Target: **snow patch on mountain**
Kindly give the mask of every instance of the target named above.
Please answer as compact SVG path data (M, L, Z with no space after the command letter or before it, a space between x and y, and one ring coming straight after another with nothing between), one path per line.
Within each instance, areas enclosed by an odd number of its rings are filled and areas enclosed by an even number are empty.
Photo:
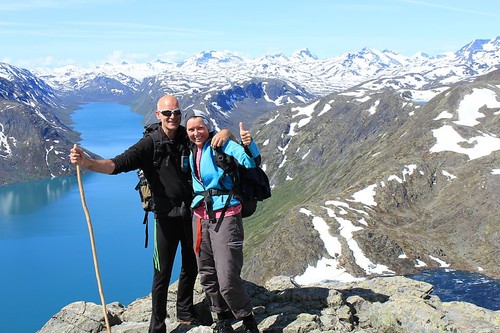
M437 141L434 146L430 148L430 152L438 152L449 151L458 153L468 155L470 161L490 154L495 151L500 150L500 138L499 138L486 134L479 136L472 137L468 139L463 138L451 125L443 125L442 127L432 130L433 134ZM471 145L470 149L462 145Z
M436 261L439 265L439 267L446 268L450 267L450 264L438 258L431 255L429 255L429 258L432 260Z
M4 125L0 123L0 157L6 158L10 156L12 153L12 149L10 144L9 141L10 139L12 142L13 138L11 137L9 138L4 132Z
M456 176L450 173L445 170L443 170L441 171L444 176L447 177L449 181L453 181L452 180L457 178Z
M484 106L488 108L500 108L500 102L496 98L496 94L494 91L487 89L473 89L473 92L469 95L465 96L461 102L457 111L458 116L460 120L453 122L459 125L461 125L473 127L479 123L476 119L485 117L484 113L478 111Z
M323 207L326 211L327 215L325 218L314 215L309 209L301 208L299 211L312 219L312 223L314 227L319 233L329 257L323 257L319 259L315 266L309 265L302 275L294 277L295 282L301 285L307 285L320 282L337 281L352 281L361 280L364 278L357 278L348 273L343 265L347 260L342 256L343 250L343 243L347 244L348 250L352 253L355 263L364 270L367 275L377 274L388 275L392 275L396 274L385 265L373 263L364 253L354 238L353 233L362 229L364 224L359 222L353 222L337 215L334 209L327 207ZM325 202L326 205L332 205L339 210L339 215L346 215L344 208L350 208L348 204L338 201L333 200ZM333 222L338 225L338 230L333 230L329 224Z
M378 101L375 101L373 105L372 105L368 111L371 115L375 114L380 103L380 100L376 100Z
M292 122L290 125L290 130L289 135L292 136L296 135L297 133L294 128L300 128L306 125L311 121L314 110L319 101L317 101L305 107L295 107L291 109L292 113L296 113L292 115L292 119L297 117L301 117L298 122ZM301 116L306 116L304 117Z
M467 155L470 161L491 154L492 152L500 150L500 133L485 133L472 129L480 124L479 119L485 119L484 108L494 109L495 108L500 108L500 104L497 93L491 89L483 89L473 89L471 93L464 96L460 102L455 114L458 120L449 122L451 113L444 111L435 119L443 122L441 127L431 130L437 142L430 148L429 152L438 152L449 151ZM478 134L465 139L458 131L455 126L462 126L470 128Z
M325 245L325 247L330 257L331 258L321 258L316 264L316 266L309 265L302 275L294 277L295 282L301 285L306 285L319 282L334 281L348 281L363 280L359 278L356 278L347 272L345 268L342 267L340 260L340 255L342 252L342 245L338 239L338 237L331 236L329 230L330 228L323 218L313 215L312 212L303 208L299 212L311 217L313 226L318 232Z
M359 202L367 206L377 206L377 203L374 198L376 194L375 188L378 186L376 184L372 184L367 187L366 188L352 194L353 202Z

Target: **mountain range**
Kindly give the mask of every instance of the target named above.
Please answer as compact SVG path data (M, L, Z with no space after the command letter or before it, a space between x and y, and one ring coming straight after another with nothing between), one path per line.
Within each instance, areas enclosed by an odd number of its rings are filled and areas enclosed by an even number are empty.
M273 186L273 197L260 204L258 213L247 221L247 263L243 274L251 280L261 282L280 273L296 276L298 282L307 271L320 270L320 264L341 276L409 274L422 267L450 267L482 272L493 277L500 277L498 221L499 181L500 37L489 40L475 40L455 52L432 57L422 53L407 58L389 50L379 51L366 48L356 53L347 53L329 59L319 59L306 48L288 57L280 54L249 60L227 52L203 52L179 63L154 62L139 64L107 64L94 68L23 69L0 62L0 185L21 181L71 174L67 153L79 136L71 128L69 114L80 104L99 101L123 102L145 116L145 123L152 122L151 115L156 99L166 93L178 96L184 109L198 107L205 109L220 128L228 128L237 133L237 123L242 120L251 127L254 138L261 148L264 166ZM306 261L291 260L298 252ZM330 230L326 236L320 230Z
M304 105L288 107L272 112L269 118L261 118L254 126L259 131L254 135L264 157L264 166L274 186L273 195L247 226L250 235L247 240L249 251L244 275L255 282L278 274L295 275L298 281L303 280L306 271L315 272L316 279L336 279L375 275L407 274L423 267L465 269L499 277L499 209L497 203L500 198L500 70L496 70L471 82L457 84L423 104L408 100L392 89L378 92L366 90L364 85L329 95ZM292 260L298 253L307 260L303 261Z

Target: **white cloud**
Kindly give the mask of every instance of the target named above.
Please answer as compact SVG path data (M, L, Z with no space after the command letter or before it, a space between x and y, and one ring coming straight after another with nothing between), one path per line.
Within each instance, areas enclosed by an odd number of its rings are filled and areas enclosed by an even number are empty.
M32 0L28 1L18 1L4 2L0 3L0 11L23 11L43 9L75 8L73 7L86 6L93 4L91 3L100 4L113 4L111 3L123 4L123 1L115 0Z
M149 55L145 53L125 53L121 51L117 50L116 50L109 54L106 58L106 62L108 62L112 64L119 64L125 61L125 62L130 63L134 63L140 61L148 60L149 59Z

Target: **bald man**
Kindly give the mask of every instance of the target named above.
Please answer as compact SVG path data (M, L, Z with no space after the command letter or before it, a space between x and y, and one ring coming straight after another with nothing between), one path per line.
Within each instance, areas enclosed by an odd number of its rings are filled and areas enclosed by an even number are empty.
M155 223L153 263L154 263L154 274L152 286L152 312L149 329L149 333L166 333L165 321L167 314L166 308L169 282L177 249L180 242L182 257L182 266L179 278L176 304L178 321L184 324L191 325L199 324L193 307L193 290L197 272L197 266L192 244L192 233L190 204L192 199L191 172L183 163L189 157L189 141L185 129L181 124L182 112L177 98L168 94L158 99L155 113L159 125L157 129L145 136L122 153L111 159L92 159L80 147L74 147L70 152L70 160L72 164L97 172L108 174L116 174L141 169L150 185L153 196ZM222 146L233 135L227 130L221 130L211 143L215 146ZM163 155L158 162L158 151ZM155 146L156 141L160 143L159 150Z

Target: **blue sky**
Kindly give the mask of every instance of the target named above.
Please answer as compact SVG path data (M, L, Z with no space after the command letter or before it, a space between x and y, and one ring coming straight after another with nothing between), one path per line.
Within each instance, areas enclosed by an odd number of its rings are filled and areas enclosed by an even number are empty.
M431 55L455 50L476 39L490 39L500 35L500 0L364 0L286 0L219 1L161 0L0 0L0 61L26 68L42 66L55 67L70 64L88 66L108 61L144 62L159 59L170 61L179 61L202 51L230 51L243 56L252 58L275 53L289 54L306 47L320 58L334 57L346 52L356 52L365 47L381 50L388 49L410 57L420 50Z

